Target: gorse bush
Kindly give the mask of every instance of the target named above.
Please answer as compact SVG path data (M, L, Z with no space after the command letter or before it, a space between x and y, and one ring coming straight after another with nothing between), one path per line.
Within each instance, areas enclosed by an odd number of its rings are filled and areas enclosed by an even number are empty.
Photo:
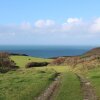
M39 67L46 66L50 63L46 62L30 62L26 64L26 68L35 67Z
M10 70L14 70L15 69L19 67L15 65L17 64L13 63L15 62L13 61L9 58L9 54L5 52L0 52L0 72L2 73L6 72Z

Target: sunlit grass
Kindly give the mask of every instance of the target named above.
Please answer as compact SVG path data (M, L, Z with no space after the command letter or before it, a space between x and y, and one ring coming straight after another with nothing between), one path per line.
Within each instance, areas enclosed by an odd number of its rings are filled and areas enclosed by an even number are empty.
M82 94L81 88L79 80L75 74L71 72L66 72L68 73L63 73L62 77L61 82L58 93L55 97L54 100L83 100L82 95Z
M100 100L100 68L96 68L94 69L93 69L89 71L88 72L87 76L91 82L93 86L95 89L96 93L98 97L98 100Z
M52 60L53 59L48 59L38 58L27 56L10 56L10 58L16 62L17 66L24 67L25 67L25 65L29 62L51 62Z
M58 88L59 92L57 94L57 98L56 96L54 100L82 100L81 90L80 87L80 83L77 77L74 73L74 70L69 66L51 66L39 67L29 68L25 68L25 65L29 62L45 62L50 62L53 60L49 59L37 58L26 56L11 56L11 59L15 61L18 66L20 67L19 69L15 71L11 71L5 74L0 74L0 100L34 100L35 97L42 93L43 89L44 91L52 81L51 79L55 73L61 73L61 83L59 89Z
M55 71L51 70L43 69L45 70L37 70L33 68L25 70L23 70L11 71L5 74L0 74L0 100L32 100L42 92L42 90L43 90L50 84L52 80L50 79L54 76L52 75L55 74Z

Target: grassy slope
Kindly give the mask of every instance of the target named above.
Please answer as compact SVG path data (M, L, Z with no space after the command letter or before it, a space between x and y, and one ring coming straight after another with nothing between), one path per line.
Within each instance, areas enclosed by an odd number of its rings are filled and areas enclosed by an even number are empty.
M55 99L58 100L65 100L66 97L69 100L81 100L82 97L80 91L80 86L79 81L76 76L72 73L69 73L69 68L65 66L56 66L42 67L26 69L25 66L26 63L30 61L40 61L38 62L46 61L50 62L52 60L48 59L36 58L32 57L22 56L11 56L11 60L12 59L16 62L19 67L20 65L20 69L16 71L11 71L5 74L0 74L0 100L33 100L33 98L40 94L51 82L50 78L52 78L54 73L57 72L59 72L63 74L62 78L61 87L59 89L58 98ZM45 71L45 73L42 73L42 71ZM30 59L32 60L29 60Z
M61 84L59 88L60 92L59 90L58 93L56 96L54 100L83 100L82 97L82 93L80 85L80 83L77 77L74 73L70 72L65 73L63 74Z
M44 74L41 70L31 69L33 68L25 70L17 71L12 71L5 74L0 74L0 100L34 100L32 99L36 96L43 90L47 87L52 80L50 80L53 76L55 72L56 71L44 69L45 73Z
M100 68L97 68L90 70L87 75L90 80L92 84L95 89L97 95L99 99L100 100Z
M3 74L0 74L0 100L33 100L34 97L41 93L41 91L45 89L50 83L53 80L48 80L52 78L55 72L54 70L50 70L49 68L49 70L46 68L41 69L37 68L26 69L25 66L27 63L32 61L41 62L47 61L49 62L52 60L48 59L37 58L26 56L11 56L11 59L15 61L18 66L20 66L19 70L15 71L11 71L7 73ZM45 71L45 73L44 73L41 71Z
M81 65L79 66L75 69L74 68L74 72L76 72L81 75L87 78L88 78L88 81L89 79L91 83L96 92L97 97L98 95L98 100L100 100L100 67L98 66L89 70L85 67L82 67Z

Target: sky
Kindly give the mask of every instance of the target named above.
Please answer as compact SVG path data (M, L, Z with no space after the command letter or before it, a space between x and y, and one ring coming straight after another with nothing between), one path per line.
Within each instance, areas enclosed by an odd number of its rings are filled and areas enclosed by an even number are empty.
M100 0L0 0L0 45L91 45L100 46Z

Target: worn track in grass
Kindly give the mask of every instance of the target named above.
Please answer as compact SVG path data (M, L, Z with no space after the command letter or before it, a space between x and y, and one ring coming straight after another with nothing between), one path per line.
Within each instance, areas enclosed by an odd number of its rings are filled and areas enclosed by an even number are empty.
M52 100L53 95L56 91L59 86L60 80L60 76L61 78L60 74L59 77L58 75L56 79L55 77L55 79L50 85L40 96L35 99L36 100Z
M79 75L77 75L81 83L81 85L83 93L83 100L98 100L96 95L95 92L95 91L90 82L88 79Z

